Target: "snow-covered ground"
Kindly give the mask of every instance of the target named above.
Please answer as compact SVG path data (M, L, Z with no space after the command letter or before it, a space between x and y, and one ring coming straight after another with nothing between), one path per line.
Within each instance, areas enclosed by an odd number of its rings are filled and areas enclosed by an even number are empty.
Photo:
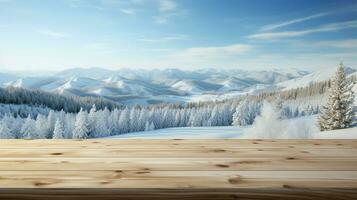
M239 127L237 126L221 126L219 127L191 127L171 128L142 132L135 132L109 137L107 139L126 139L130 138L147 139L175 139L173 138L182 139L255 139L263 137L268 139L271 135L263 135L266 133L256 133L256 127L250 126ZM315 126L316 122L316 116L310 116L308 117L303 117L287 120L285 120L286 128L281 130L284 134L276 134L274 138L287 139L357 139L357 127L331 131L319 132Z
M246 128L239 127L233 126L222 126L220 127L191 127L171 128L155 130L154 131L138 132L129 133L110 137L107 138L123 139L130 138L165 139L172 139L176 138L185 139L218 139L235 138L239 138L244 133Z
M331 131L320 132L317 126L318 115L313 115L288 119L280 119L279 115L274 106L266 102L263 107L261 114L255 120L254 125L244 126L224 126L214 127L210 126L206 127L191 127L171 128L155 130L153 131L135 132L109 137L111 139L131 138L170 139L176 138L183 139L357 139L357 127Z
M357 127L355 127L351 128L343 129L330 131L320 132L314 133L313 136L314 139L357 139Z

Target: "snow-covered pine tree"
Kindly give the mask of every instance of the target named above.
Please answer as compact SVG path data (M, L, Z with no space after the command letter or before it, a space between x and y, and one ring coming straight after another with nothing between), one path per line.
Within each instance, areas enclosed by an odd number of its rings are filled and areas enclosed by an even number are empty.
M89 127L88 128L90 135L90 136L94 136L95 134L95 129L96 123L95 125L96 117L96 113L97 111L96 106L94 103L93 105L89 112L88 117L88 123Z
M48 133L49 134L45 137L50 138L52 138L52 134L53 134L54 127L56 120L56 113L52 110L51 109L47 117Z
M112 124L112 127L111 134L118 134L120 130L119 124L120 110L116 108L111 112L110 111L110 115L108 119L108 123Z
M143 131L150 131L150 122L148 121L146 121L145 126L145 130Z
M58 118L55 123L54 128L53 136L52 139L63 139L65 138L64 133L65 133L63 121L59 118Z
M242 126L249 125L253 124L254 120L255 120L256 116L260 114L261 105L262 103L261 102L251 101L247 99L241 101L233 114L232 121L232 125L237 126Z
M38 134L40 138L46 138L50 135L49 132L49 127L48 122L46 116L39 114L39 116L38 114L35 122L35 126L37 133Z
M12 116L11 117L9 116L5 116L9 118L7 119L10 120L10 124L9 122L8 124L12 132L15 136L17 138L22 138L23 135L22 134L21 129L24 122L24 120L22 118L18 117L16 118Z
M140 112L138 120L139 127L138 131L142 131L145 130L146 126L145 128L146 124L145 123L148 119L148 110L146 108L142 108L140 111Z
M354 114L353 111L353 107L354 95L352 89L352 84L354 83L349 83L346 79L344 69L342 62L341 62L335 75L332 81L331 87L329 90L329 98L326 106L323 106L321 113L318 119L318 124L321 131L340 129L349 127L353 121Z
M128 108L125 108L120 114L119 121L119 125L120 133L126 133L130 131L129 122L129 116L130 116L129 112L130 112Z
M139 125L138 121L139 111L136 107L132 107L130 111L129 118L130 123L129 128L129 132L134 132L138 131L139 128L138 123Z
M64 126L65 134L65 138L68 139L72 138L73 134L73 132L75 125L75 116L72 114L66 114L64 120Z
M151 131L155 130L155 126L153 122L146 121L148 122L145 123L145 131Z
M107 130L105 131L107 132L103 134L106 135L110 136L110 135L112 132L114 125L113 123L108 123L110 122L109 120L111 111L109 111L109 110L106 106L103 111L103 115L102 113L104 120L103 118L105 125L106 123Z
M105 137L110 136L111 131L109 127L108 128L107 113L105 111L101 110L96 113L95 130L95 134L92 136L96 138L102 137Z
M20 131L22 135L23 138L30 139L34 139L38 138L38 136L36 130L35 122L31 117L31 115L29 115L25 120L23 126L22 126Z
M79 113L77 114L76 119L75 126L73 131L73 135L72 138L75 139L84 139L88 138L88 132L89 134L87 118L88 113L82 109L81 109Z
M155 130L155 126L153 122L151 122L149 127L149 131L151 131Z
M0 138L3 139L14 139L15 137L16 136L12 133L10 127L9 129L9 125L8 122L10 121L6 119L8 118L5 118L0 121Z

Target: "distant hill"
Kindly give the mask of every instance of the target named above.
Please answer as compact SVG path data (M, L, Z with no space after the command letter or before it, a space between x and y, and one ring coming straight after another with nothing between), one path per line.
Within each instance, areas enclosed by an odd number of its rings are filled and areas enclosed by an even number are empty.
M312 83L329 79L333 74L336 69L332 68L314 72L308 72L303 70L293 69L276 69L261 71L256 71L233 69L210 69L185 71L178 69L149 70L137 69L129 69L111 70L99 68L76 68L65 70L49 76L29 77L22 77L6 74L0 74L0 83L2 87L10 87L23 88L35 90L41 90L68 96L93 97L102 97L107 100L114 101L124 104L148 104L168 102L176 102L180 103L194 101L200 101L206 99L221 99L248 94L255 94L269 90L286 90L298 87L307 86ZM356 72L356 69L350 68L346 68L346 72L349 74Z

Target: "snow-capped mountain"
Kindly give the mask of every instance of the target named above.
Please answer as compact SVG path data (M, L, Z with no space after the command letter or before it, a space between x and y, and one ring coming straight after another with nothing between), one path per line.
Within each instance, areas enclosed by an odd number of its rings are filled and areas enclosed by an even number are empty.
M287 90L300 87L304 87L309 85L315 82L325 81L330 79L331 78L332 78L336 71L336 69L334 68L328 68L326 69L322 69L300 77L281 82L277 84L276 85L284 90ZM356 73L357 69L356 69L349 67L345 67L345 73L349 76Z
M0 73L0 85L3 85L11 81L18 79L20 77L10 74L4 73Z
M284 90L293 88L306 86L313 82L323 81L331 78L335 71L335 68L327 69L310 73L306 71L294 69L278 69L259 71L238 70L236 69L230 70L206 69L202 70L186 71L177 69L151 70L138 70L129 69L111 70L99 68L75 68L73 69L65 70L49 76L31 77L20 77L8 74L0 74L0 83L2 87L21 87L31 89L37 89L69 95L86 96L100 96L112 100L127 104L146 104L166 102L182 102L230 98L249 93L257 93L269 90L282 89ZM355 73L357 70L352 68L346 68L346 74Z

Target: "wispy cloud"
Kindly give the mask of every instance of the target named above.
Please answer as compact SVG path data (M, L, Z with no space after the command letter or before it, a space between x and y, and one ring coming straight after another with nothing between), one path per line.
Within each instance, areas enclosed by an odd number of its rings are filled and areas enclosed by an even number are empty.
M263 31L270 31L287 26L298 23L310 20L317 18L323 17L328 15L332 13L328 12L323 12L325 13L321 13L313 15L312 15L305 17L294 19L287 21L275 24L271 24L263 26L260 30Z
M345 48L347 49L352 48L357 48L357 39L348 39L346 40L336 40L324 41L305 43L302 45L307 46L311 46L328 47Z
M180 34L176 34L178 35L174 35L158 38L145 38L137 39L140 41L153 43L166 42L181 40L187 40L189 37L186 35Z
M177 5L175 1L171 0L159 0L159 11L162 12L167 12L175 10L177 7Z
M192 59L215 58L219 58L238 55L249 51L253 48L251 45L241 44L231 44L233 45L221 46L200 47L196 47L185 49L185 50L174 53L172 56L177 58Z
M302 36L314 33L323 32L329 32L342 30L344 29L357 28L357 20L353 20L349 21L341 22L328 24L315 28L296 31L292 31L274 32L260 33L254 34L247 36L247 38L252 39L258 39L262 40L277 39L295 37Z
M136 14L136 10L132 9L128 9L130 8L126 9L121 9L120 11L125 14L130 15L135 15Z
M45 29L39 29L41 30L37 30L37 32L43 35L46 35L47 36L61 38L70 37L71 35L67 33L54 31Z
M158 15L153 17L155 23L160 24L165 24L169 22L172 17L180 15L180 13L178 9L178 4L173 0L157 0L157 8L159 13Z

